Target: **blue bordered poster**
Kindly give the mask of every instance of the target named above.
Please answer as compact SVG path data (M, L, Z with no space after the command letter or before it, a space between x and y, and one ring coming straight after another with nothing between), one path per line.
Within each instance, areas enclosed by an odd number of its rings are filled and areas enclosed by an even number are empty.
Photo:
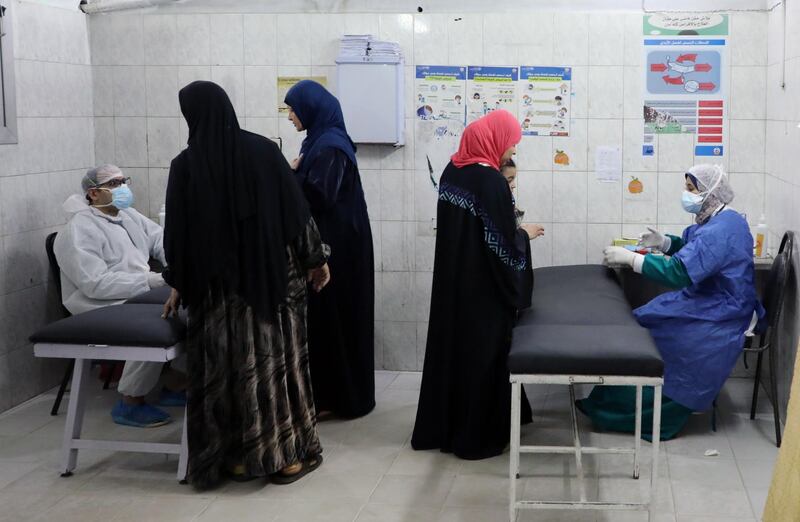
M466 112L466 102L465 98L466 66L433 66L421 65L416 67L416 73L415 92L416 116L418 120L448 120L459 122L463 128Z
M516 116L517 112L517 82L519 78L519 67L503 67L469 66L467 73L467 124L484 116L493 110L502 109L507 110Z
M556 67L522 66L520 70L519 111L518 115L524 135L537 136L569 136L571 112L571 67Z

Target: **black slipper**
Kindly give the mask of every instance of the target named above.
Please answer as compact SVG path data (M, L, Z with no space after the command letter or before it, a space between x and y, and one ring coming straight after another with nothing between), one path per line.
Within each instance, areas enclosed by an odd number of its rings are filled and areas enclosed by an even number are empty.
M323 459L321 454L320 454L303 462L301 470L293 474L288 475L278 472L269 476L272 483L282 485L287 485L295 482L309 473L317 469L322 463Z

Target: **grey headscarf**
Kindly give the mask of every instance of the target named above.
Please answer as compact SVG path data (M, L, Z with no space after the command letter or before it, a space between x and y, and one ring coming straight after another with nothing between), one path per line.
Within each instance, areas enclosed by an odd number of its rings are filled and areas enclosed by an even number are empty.
M704 201L700 211L697 215L695 221L699 224L703 224L709 220L721 206L730 204L734 198L734 193L729 181L728 176L720 165L710 164L703 164L692 166L686 174L692 181L700 192L704 194Z

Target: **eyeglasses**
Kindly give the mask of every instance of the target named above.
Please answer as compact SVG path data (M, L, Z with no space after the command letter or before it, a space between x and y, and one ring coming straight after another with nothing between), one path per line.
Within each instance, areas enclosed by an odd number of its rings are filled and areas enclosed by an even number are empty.
M123 185L123 184L127 185L131 185L131 180L130 176L125 178L116 178L97 186L97 188L117 188Z

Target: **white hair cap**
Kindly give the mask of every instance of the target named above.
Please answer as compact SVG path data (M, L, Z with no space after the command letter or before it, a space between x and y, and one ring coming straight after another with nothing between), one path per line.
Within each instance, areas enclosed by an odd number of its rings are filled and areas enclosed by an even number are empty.
M720 165L712 164L700 164L690 168L688 172L697 182L697 188L702 192L710 191L707 198L712 197L723 204L729 204L734 198L734 192L730 184L728 176Z
M89 170L82 179L81 184L84 193L88 192L89 189L102 185L115 178L122 178L123 174L120 168L111 164L105 164Z

